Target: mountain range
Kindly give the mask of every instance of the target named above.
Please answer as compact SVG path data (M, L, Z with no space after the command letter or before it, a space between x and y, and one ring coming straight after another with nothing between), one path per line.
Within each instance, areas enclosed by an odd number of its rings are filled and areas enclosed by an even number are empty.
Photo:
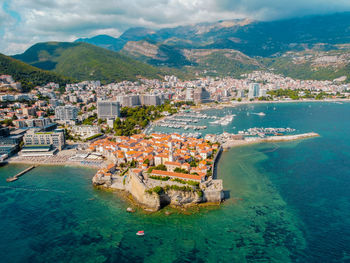
M175 46L179 48L195 49L199 48L206 49L235 49L244 53L250 56L269 56L292 50L297 52L306 48L312 48L315 44L322 43L328 44L328 48L335 44L342 44L350 42L350 12L319 16L313 16L265 22L246 19L240 19L207 23L202 23L172 28L164 28L156 31L145 28L132 28L123 33L119 38L115 38L104 36L97 36L90 38L82 38L75 41L80 42L85 42L97 45L104 45L109 49L116 51L121 50L127 42L132 41L147 40L171 46Z
M270 70L296 78L332 79L344 75L349 76L348 56L350 49L350 12L319 16L312 16L265 22L246 19L240 19L207 23L202 23L172 28L164 28L156 31L145 28L132 28L128 30L118 38L109 38L109 44L106 48L119 52L152 65L175 67L188 70L216 73L220 75L232 75L237 76L244 72L259 69ZM77 41L101 45L98 41L102 36L97 36L92 38L78 39Z
M35 44L22 54L13 57L31 65L79 80L86 79L99 79L105 82L117 81L125 79L134 80L139 76L148 77L158 77L167 73L175 73L188 77L203 75L239 76L243 73L255 70L266 70L301 79L327 79L331 80L341 76L346 76L350 79L350 13L339 13L331 15L313 16L265 22L246 19L239 19L166 28L155 30L141 27L128 29L118 38L106 35L100 35L89 38L79 38L74 43L66 42L51 42Z

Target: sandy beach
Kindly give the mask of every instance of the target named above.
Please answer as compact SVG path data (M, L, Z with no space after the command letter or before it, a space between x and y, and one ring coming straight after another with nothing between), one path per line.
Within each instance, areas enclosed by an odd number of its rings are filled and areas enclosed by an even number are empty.
M71 159L78 153L74 150L63 150L52 156L39 156L35 157L23 156L15 155L6 160L10 164L19 164L42 165L51 165L58 166L56 165L86 167L99 169L105 166L105 162L102 160L97 160L75 159Z

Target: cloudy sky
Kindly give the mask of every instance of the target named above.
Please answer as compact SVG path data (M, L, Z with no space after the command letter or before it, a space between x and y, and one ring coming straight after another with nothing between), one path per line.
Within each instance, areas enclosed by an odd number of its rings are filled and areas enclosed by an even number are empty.
M100 34L108 34L116 37L131 26L143 26L151 28L171 27L179 25L208 21L212 21L247 17L260 20L269 20L313 14L322 14L335 12L350 11L350 0L105 0L101 1L95 0L0 0L0 52L8 55L20 53L33 44L38 42L55 40L60 41L72 41L80 37L88 37Z

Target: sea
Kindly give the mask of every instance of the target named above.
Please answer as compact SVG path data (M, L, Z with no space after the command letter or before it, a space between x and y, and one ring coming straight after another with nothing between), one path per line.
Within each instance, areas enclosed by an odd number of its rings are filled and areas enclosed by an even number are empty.
M296 129L296 133L317 132L321 137L289 142L258 144L233 148L222 154L218 167L218 178L223 180L227 199L219 206L202 207L181 211L167 207L155 213L147 213L136 207L136 213L127 213L126 208L131 205L117 192L100 190L93 187L90 181L96 170L69 166L40 166L21 177L18 181L7 183L5 179L24 169L27 165L7 165L0 168L0 262L293 262L350 262L350 104L325 102L306 103L293 103L243 105L233 108L205 111L209 115L223 116L235 113L234 121L225 127L208 125L208 129L200 132L216 133L224 131L235 132L253 127L288 127ZM136 236L138 230L145 230L145 236ZM265 112L265 117L253 113Z

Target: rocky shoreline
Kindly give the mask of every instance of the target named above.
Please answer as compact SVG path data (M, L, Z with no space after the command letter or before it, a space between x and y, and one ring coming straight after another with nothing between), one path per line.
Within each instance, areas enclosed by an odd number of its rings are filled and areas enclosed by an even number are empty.
M224 200L224 193L222 180L212 177L205 181L200 183L197 187L185 185L178 182L170 181L161 181L150 178L146 172L142 172L137 169L130 169L126 174L120 175L115 175L111 174L106 177L106 174L97 172L92 180L93 185L102 188L122 191L131 198L133 202L147 211L157 211L168 205L177 208L185 208L205 203L218 204ZM312 132L302 134L279 136L274 136L263 138L256 137L246 138L243 140L230 140L225 142L222 146L225 150L235 147L264 142L273 142L290 141L320 136L316 133ZM215 158L215 164L218 160L220 158ZM212 170L215 171L215 165Z
M155 183L154 180L135 172L131 171L127 175L121 176L102 176L98 173L93 177L92 182L95 186L116 190L120 190L130 195L135 202L137 204L148 211L157 211L166 206L181 208L189 207L203 203L208 203L217 204L221 203L224 198L222 180L217 180L211 179L204 182L197 188L188 186L175 182L166 182L160 181L156 182L158 191L152 190Z

